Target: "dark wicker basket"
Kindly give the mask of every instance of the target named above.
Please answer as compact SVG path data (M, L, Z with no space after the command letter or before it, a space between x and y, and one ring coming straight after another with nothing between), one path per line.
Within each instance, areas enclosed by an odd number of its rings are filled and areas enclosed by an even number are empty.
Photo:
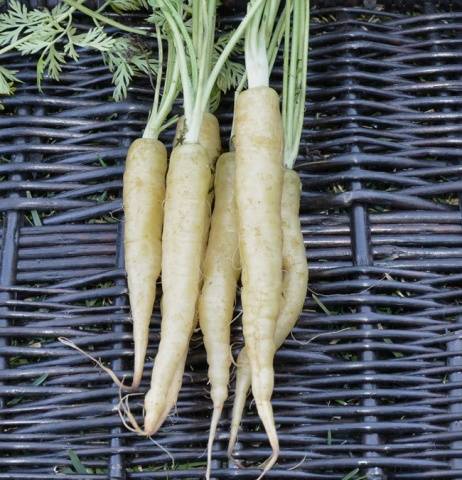
M302 319L277 356L274 402L282 451L278 465L267 478L354 480L462 479L462 226L461 222L462 162L462 7L459 2L384 2L345 2L336 7L318 3L312 15L307 112L298 168L304 183L302 222L310 265L311 285ZM8 55L1 61L18 70L23 83L15 96L4 100L5 110L0 118L0 206L4 221L1 239L0 298L0 479L202 479L205 447L211 410L201 336L194 338L177 410L152 442L125 431L117 413L118 391L109 378L81 355L57 342L64 335L110 364L120 377L130 373L132 362L131 328L123 266L120 193L124 159L128 144L139 135L148 112L151 92L148 85L135 85L127 102L110 102L110 79L98 58L87 54L78 65L66 67L61 84L46 83L43 95L36 91L33 62ZM253 466L270 452L253 407L249 408L239 440L239 459ZM230 413L231 397L216 442L214 471L217 479L255 479L256 468L239 469L228 462L225 452ZM159 331L159 314L156 308L144 385L146 389ZM226 100L219 115L225 142L230 129L231 99ZM141 397L131 398L135 415L141 416ZM281 70L275 69L275 86L281 79ZM235 341L240 342L239 326L235 327ZM167 450L176 460L173 468Z

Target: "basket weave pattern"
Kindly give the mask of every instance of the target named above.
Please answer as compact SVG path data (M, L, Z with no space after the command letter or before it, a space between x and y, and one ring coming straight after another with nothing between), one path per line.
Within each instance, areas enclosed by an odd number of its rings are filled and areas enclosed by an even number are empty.
M315 9L312 15L307 107L300 157L295 167L303 179L302 224L310 267L310 287L303 316L277 356L274 402L282 451L280 461L267 478L338 480L354 470L369 480L462 479L462 254L461 193L462 11L428 1L418 7L390 3L387 8L357 6ZM46 82L43 94L37 93L33 60L3 57L23 81L14 97L3 99L5 110L0 117L0 205L2 216L0 279L0 479L198 479L203 477L210 412L205 357L199 334L194 337L177 410L154 439L160 446L125 430L116 411L120 393L108 377L79 354L59 343L58 337L67 337L111 366L122 379L132 368L131 326L123 266L121 188L124 160L129 143L141 133L150 106L151 87L136 83L127 102L111 103L111 79L99 58L84 54L80 63L66 67L60 83ZM270 453L253 406L246 413L236 456L254 466ZM228 461L225 454L232 396L217 435L214 470L218 479L255 479L257 469L240 470ZM143 390L147 389L158 338L160 315L156 305ZM219 113L224 143L230 131L232 99L225 99ZM131 397L130 406L141 421L143 397ZM242 339L238 320L233 326L236 349ZM280 88L282 73L278 66L274 73L275 87ZM162 139L169 145L173 132L168 131ZM38 213L43 225L33 225Z

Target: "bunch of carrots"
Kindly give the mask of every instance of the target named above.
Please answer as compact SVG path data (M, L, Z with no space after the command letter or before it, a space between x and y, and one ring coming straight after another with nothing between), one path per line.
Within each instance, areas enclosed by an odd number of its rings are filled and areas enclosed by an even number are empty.
M190 339L198 323L202 332L206 350L213 408L208 446L207 479L211 470L212 444L228 390L232 360L230 330L239 278L241 282L242 320L245 345L238 357L235 395L228 452L232 455L247 395L250 388L272 449L272 455L264 464L260 479L275 463L280 452L271 401L274 382L273 356L294 326L303 308L307 287L308 271L299 215L301 182L293 167L298 153L304 118L308 46L309 7L307 0L249 0L246 15L217 52L215 34L217 0L153 0L159 63L152 109L143 135L132 143L128 152L123 183L123 201L125 216L125 261L133 326L134 350L134 371L131 389L137 389L142 379L157 281L161 274L161 335L153 368L150 388L145 397L144 428L139 427L130 412L126 412L131 428L141 434L151 436L158 430L175 404L181 386ZM244 38L245 71L236 90L230 152L222 152L218 120L210 111L210 99L221 71L241 38ZM158 138L161 131L171 123L171 108L181 93L184 115L178 121L174 147L169 157L165 146ZM283 50L283 100L270 86L270 74L276 55Z

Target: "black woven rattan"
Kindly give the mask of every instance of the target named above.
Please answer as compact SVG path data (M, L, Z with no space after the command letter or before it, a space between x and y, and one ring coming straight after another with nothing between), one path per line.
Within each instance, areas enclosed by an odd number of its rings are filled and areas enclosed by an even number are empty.
M312 15L307 112L298 168L304 183L302 222L310 265L311 287L300 322L277 356L274 402L282 451L278 466L267 475L275 479L356 479L381 480L462 479L462 229L460 208L462 187L462 6L440 2L382 2L381 6L371 2L345 2L341 7L317 6ZM17 70L23 83L14 97L4 99L5 110L0 118L0 206L4 221L1 239L0 300L0 479L202 479L210 412L204 353L199 334L194 339L177 410L152 442L124 430L117 413L118 391L109 378L80 355L57 341L63 335L110 364L120 377L130 373L132 358L131 328L123 266L120 193L124 159L128 144L140 134L150 105L151 88L146 84L132 88L128 102L112 103L110 77L98 58L85 54L80 64L66 67L61 84L46 83L43 95L36 92L34 62L11 56L1 60ZM253 407L249 409L239 441L238 458L254 466L270 453ZM232 397L220 427L215 455L215 478L255 479L258 469L242 470L227 462L225 451ZM143 389L147 388L159 330L159 313L156 307ZM219 113L224 142L229 134L232 103L227 99ZM141 419L142 397L131 398L132 411ZM281 70L276 69L273 80L280 86ZM44 225L32 225L37 211ZM166 450L176 458L174 469ZM241 338L236 321L235 341Z

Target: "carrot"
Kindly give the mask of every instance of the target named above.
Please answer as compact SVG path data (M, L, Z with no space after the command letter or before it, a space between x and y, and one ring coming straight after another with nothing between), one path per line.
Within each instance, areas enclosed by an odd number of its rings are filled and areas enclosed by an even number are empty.
M135 348L134 371L132 387L137 388L141 382L148 341L148 332L155 296L156 283L161 267L161 236L163 216L163 205L165 193L165 176L167 165L167 153L164 145L157 140L148 138L139 138L132 143L128 152L123 182L123 202L125 214L125 234L124 238L125 262L128 280L128 286L133 322L133 332Z
M279 109L279 98L276 92L268 87L254 87L238 95L236 106L236 194L239 228L239 248L242 265L242 286L241 295L243 310L243 333L252 371L252 390L258 412L269 438L273 452L266 467L270 468L278 458L279 448L274 422L271 400L274 380L273 359L275 351L274 336L276 321L279 312L282 288L282 255L281 202L283 173L282 164L282 134L281 115Z
M123 181L123 201L125 217L125 234L124 238L125 256L125 264L133 325L134 349L134 371L131 389L137 388L141 382L149 334L149 326L156 293L156 282L159 276L161 267L161 236L163 220L163 205L165 194L165 177L167 165L167 155L165 146L157 139L165 125L173 103L179 92L179 69L175 59L176 55L171 41L167 42L168 54L165 75L163 69L163 44L159 28L156 26L159 60L159 67L152 108L142 137L133 142L129 149ZM161 89L164 94L160 100Z
M283 241L283 290L281 306L277 320L274 341L277 350L281 346L297 321L303 308L307 289L308 273L305 248L300 224L299 213L301 183L297 173L285 168L281 209ZM251 372L246 348L243 348L238 357L237 363L236 386L232 417L231 429L228 447L228 454L231 455L237 436L238 429L245 404L245 400L251 384Z
M276 322L280 307L282 288L282 248L281 203L283 176L282 164L283 142L282 122L278 94L269 87L269 76L271 68L268 51L276 22L280 2L276 0L266 0L251 21L245 35L245 61L248 89L237 96L235 108L236 182L236 197L239 231L239 246L242 268L242 285L241 296L243 312L242 318L244 339L252 373L252 390L259 416L266 431L273 452L264 465L260 478L276 463L279 453L279 445L271 401L274 384L273 360L275 351L274 336ZM250 0L249 8L256 5L255 0Z
M217 426L228 392L229 370L232 358L230 346L230 327L235 299L237 283L240 273L238 246L237 219L235 201L235 164L234 153L225 153L218 159L215 180L215 204L211 222L210 233L204 263L204 283L199 300L199 322L203 334L209 368L208 375L211 387L211 396L213 403L213 412L210 429L208 445L208 457L206 478L210 478L212 448Z
M203 146L207 153L209 160L209 165L213 168L221 150L221 143L218 119L212 114L208 112L204 114L202 125L199 134L199 144ZM167 395L166 406L154 429L155 432L161 426L176 403L181 386L187 355L187 351L178 364L172 384L170 387ZM205 218L202 242L201 264L203 263L210 227L210 215L214 194L211 184L209 191L205 211L206 218ZM174 144L179 144L184 127L184 116L178 120ZM197 326L198 319L197 314L190 335L190 339ZM201 270L203 273L204 269L202 264Z
M163 290L162 311L161 338L153 369L150 389L145 398L145 430L148 435L152 435L159 418L166 407L167 393L176 370L187 349L194 320L201 276L201 262L204 226L206 222L207 198L211 176L208 156L206 150L200 144L184 144L175 148L172 153L167 178L167 185L164 209L164 228L162 236L162 286Z
M305 252L298 214L299 210L301 185L299 177L292 169L297 158L303 126L305 102L309 20L309 2L305 0L286 0L284 14L281 18L284 24L284 58L283 95L282 116L284 131L284 152L283 156L285 165L281 209L283 244L283 265L284 271L281 307L276 322L274 337L275 347L279 348L295 324L303 307L307 287L308 275ZM251 381L253 393L255 397L253 354L247 345L239 354L236 387L236 394L233 409L231 430L228 448L229 455L234 446L247 392ZM249 72L249 85L260 82L262 77L258 69ZM270 56L275 57L278 33L276 33L271 41L269 50ZM256 43L250 39L246 54L251 59L255 52ZM271 459L262 474L270 468Z

